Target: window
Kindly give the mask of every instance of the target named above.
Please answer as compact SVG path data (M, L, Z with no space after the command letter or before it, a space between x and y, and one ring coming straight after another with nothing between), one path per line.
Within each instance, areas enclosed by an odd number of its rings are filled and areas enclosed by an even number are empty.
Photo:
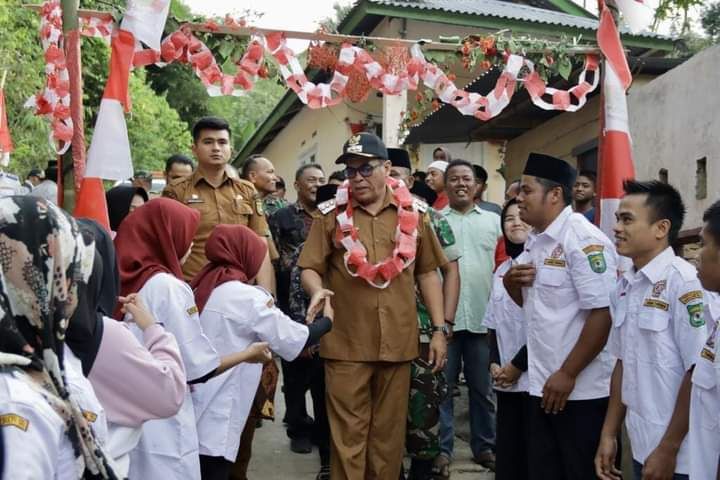
M658 177L659 181L665 183L669 183L668 170L664 168L659 169Z
M598 150L598 143L597 139L593 139L578 146L572 149L571 153L577 160L577 169L590 171L597 172Z
M700 200L707 198L707 173L706 156L696 161L696 172L695 195L696 199Z

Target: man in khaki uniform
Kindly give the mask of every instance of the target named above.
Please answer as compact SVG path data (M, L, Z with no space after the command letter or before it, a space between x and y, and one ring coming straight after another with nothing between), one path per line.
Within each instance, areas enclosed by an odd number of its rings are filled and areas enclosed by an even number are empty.
M311 297L308 315L311 319L325 301L332 300L336 313L333 331L321 341L320 355L326 360L327 407L331 433L331 478L335 480L352 479L398 479L404 447L411 361L418 356L418 332L415 292L416 281L425 299L434 327L428 358L438 371L444 366L446 353L442 287L437 268L447 262L426 214L418 211L407 189L393 187L395 180L388 178L391 166L385 146L379 138L369 133L360 133L347 141L336 163L345 163L349 189L341 186L336 197L337 204L326 202L317 206L321 214L315 218L298 262L302 272L302 286ZM408 219L409 210L414 221L401 223L403 232L418 235L410 244L415 246L414 261L400 263L402 269L386 276L362 273L394 256L399 218ZM350 234L341 245L337 237L338 220L347 227L346 214L366 252L367 263L344 259ZM408 243L400 242L399 251L407 252Z
M192 150L198 162L197 168L191 176L177 179L170 182L163 191L163 196L175 199L190 207L199 211L201 215L200 225L193 241L192 253L183 266L183 272L186 280L191 280L207 262L205 254L205 244L215 226L219 224L240 224L248 226L260 236L266 238L271 234L262 209L262 202L252 184L244 180L229 177L225 169L231 154L230 131L228 123L223 119L212 117L206 117L199 120L193 128L193 145ZM269 256L264 263L258 276L258 283L272 291L274 286L274 278Z

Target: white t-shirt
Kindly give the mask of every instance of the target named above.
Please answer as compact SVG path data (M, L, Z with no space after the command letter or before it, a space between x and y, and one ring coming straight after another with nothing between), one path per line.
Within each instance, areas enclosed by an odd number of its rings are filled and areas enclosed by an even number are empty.
M244 349L253 342L263 341L268 343L270 349L286 360L291 361L300 354L308 338L308 327L290 319L275 306L272 298L265 290L237 281L231 281L214 288L201 315L201 321L207 334L221 355L227 355ZM200 444L200 454L221 457L233 462L237 455L241 435L260 381L262 366L258 364L242 363L203 384L194 385L192 394L197 418L197 427Z
M678 256L669 247L639 271L629 270L623 275L611 297L611 312L613 324L608 344L610 353L623 362L622 399L627 408L625 423L631 443L633 458L642 464L659 444L672 418L680 386L684 376L694 363L707 337L703 312L703 293L694 267ZM675 473L688 474L689 451L685 440L678 453Z
M527 342L526 324L522 309L510 297L503 284L503 278L512 265L512 259L508 259L496 269L493 278L493 283L490 298L483 322L486 328L495 329L501 365L505 365L511 361L517 353ZM528 372L522 372L517 382L509 388L493 387L497 390L508 392L528 392Z
M533 396L542 397L543 388L548 378L560 368L578 341L586 320L591 310L608 307L610 302L609 297L616 283L616 251L607 236L580 214L575 213L568 205L543 233L531 232L525 244L525 251L515 259L518 264L532 263L537 271L533 286L523 289L523 310L527 324L529 393ZM585 400L609 397L610 378L614 361L604 349L576 378L575 386L568 400Z
M178 344L187 375L189 381L200 378L215 370L220 365L220 357L201 327L192 290L186 283L167 273L158 273L150 278L140 290L139 295L158 323L175 336ZM143 424L141 440L131 454L130 465L130 479L200 479L196 422L191 396L188 388L182 408L175 416L165 419L151 420ZM132 325L131 329L140 342L143 338L143 333L136 325Z
M0 429L3 436L5 452L5 469L3 478L15 480L36 480L40 479L65 480L78 480L78 466L82 466L82 460L76 467L76 456L70 440L67 434L64 421L47 402L41 394L21 379L21 374L16 371L0 371Z

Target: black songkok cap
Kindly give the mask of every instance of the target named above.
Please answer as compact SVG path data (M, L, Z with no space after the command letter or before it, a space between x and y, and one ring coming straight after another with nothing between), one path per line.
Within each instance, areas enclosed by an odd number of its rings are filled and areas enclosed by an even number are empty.
M387 148L388 153L392 166L406 168L412 170L409 155L407 151L401 148Z
M568 163L562 160L548 155L536 153L530 153L524 169L523 174L537 177L552 181L564 186L571 190L574 186L577 174L577 170Z

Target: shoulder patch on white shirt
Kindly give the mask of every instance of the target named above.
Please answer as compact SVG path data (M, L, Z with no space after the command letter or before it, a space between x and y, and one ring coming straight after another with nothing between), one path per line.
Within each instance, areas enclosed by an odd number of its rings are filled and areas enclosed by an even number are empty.
M97 420L98 415L95 413L91 411L87 410L83 410L82 412L83 416L88 422L93 423Z
M694 291L690 291L679 297L679 299L683 304L687 304L691 301L700 299L701 300L703 299L703 295L702 291L698 290L692 290Z
M604 245L600 244L592 244L585 246L582 250L586 255L589 262L591 268L593 272L600 274L604 273L607 269L607 265L604 254Z
M188 315L193 315L198 313L198 307L195 305L194 305L186 310Z
M27 431L29 424L29 420L17 414L12 413L0 415L0 427L12 426L17 428L23 431Z

